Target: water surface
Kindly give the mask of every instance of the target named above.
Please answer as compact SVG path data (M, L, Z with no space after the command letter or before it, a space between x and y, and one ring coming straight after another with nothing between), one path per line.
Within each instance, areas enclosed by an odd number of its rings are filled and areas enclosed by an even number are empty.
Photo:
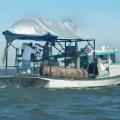
M0 120L120 120L120 86L102 87L95 88L77 89L45 89L37 87L26 87L12 86L8 87L3 85L4 86L0 86Z
M119 120L120 118L120 88L119 86L117 87L109 87L105 88L105 87L100 88L82 89L45 89L33 87L29 88L20 88L10 87L0 88L0 119L3 120L55 120Z

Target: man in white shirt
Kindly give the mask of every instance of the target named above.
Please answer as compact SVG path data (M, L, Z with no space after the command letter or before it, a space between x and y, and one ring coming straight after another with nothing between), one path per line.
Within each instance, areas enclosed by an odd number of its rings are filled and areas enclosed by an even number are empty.
M31 54L36 52L34 50L32 47L32 43L29 43L26 47L25 45L24 51L22 57L22 72L25 73L30 73L31 61Z

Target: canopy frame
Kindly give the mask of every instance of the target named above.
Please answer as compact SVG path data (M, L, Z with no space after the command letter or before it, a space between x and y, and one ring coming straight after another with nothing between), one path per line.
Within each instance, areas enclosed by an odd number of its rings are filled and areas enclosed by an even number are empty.
M74 39L70 38L58 38L58 36L50 35L52 34L48 33L44 35L41 36L37 35L33 35L17 34L13 33L9 31L4 31L3 34L5 36L6 40L6 48L10 48L9 47L11 44L13 47L12 42L15 40L27 40L40 41L38 42L43 41L47 41L51 43L51 46L55 47L60 53L60 50L52 44L57 43L58 43L63 51L65 51L66 47L67 47L67 43L71 43L69 45L74 42L76 47L77 45L77 43L80 42L86 42L88 43L86 47L89 46L93 49L94 53L93 51L93 57L95 61L95 39L84 39L78 38ZM7 51L6 58L6 64L5 66L7 71L8 63L8 53ZM94 76L95 74L95 64L94 66ZM64 43L64 47L60 44L63 43ZM67 57L65 53L65 59L66 61L66 57ZM14 47L16 50L17 51L16 47ZM66 64L65 62L65 66L66 68Z

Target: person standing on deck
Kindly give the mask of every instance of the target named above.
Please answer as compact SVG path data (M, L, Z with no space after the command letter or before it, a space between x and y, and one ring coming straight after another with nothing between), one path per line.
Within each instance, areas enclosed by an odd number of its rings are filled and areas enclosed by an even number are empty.
M24 51L22 55L22 72L25 73L30 73L31 61L31 54L36 52L34 50L32 47L32 43L29 43L28 45L24 47Z
M96 58L93 62L89 64L88 71L89 77L92 78L99 74L98 69L98 59Z
M40 47L42 47L43 51L42 59L43 61L43 66L48 66L49 58L51 50L51 47L50 49L49 45L47 41L44 46L39 44L35 44L38 45Z
M49 59L50 55L51 49L49 46L48 42L46 42L44 46L39 44L35 44L37 45L43 49L42 60L42 65L40 69L40 74L43 74L45 68L49 67L48 66Z
M43 53L42 57L43 61L43 67L46 66L48 66L49 58L49 54L50 56L51 49L48 44L48 43L47 41L43 47Z

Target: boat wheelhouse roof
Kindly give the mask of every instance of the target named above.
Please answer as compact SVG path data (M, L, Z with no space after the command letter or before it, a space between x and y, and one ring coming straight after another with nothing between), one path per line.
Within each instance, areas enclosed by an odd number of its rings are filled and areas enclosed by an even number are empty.
M103 50L99 51L95 51L95 53L97 56L104 55L109 55L114 54L120 51L116 49L117 50L112 49L110 50L109 50L101 51Z

